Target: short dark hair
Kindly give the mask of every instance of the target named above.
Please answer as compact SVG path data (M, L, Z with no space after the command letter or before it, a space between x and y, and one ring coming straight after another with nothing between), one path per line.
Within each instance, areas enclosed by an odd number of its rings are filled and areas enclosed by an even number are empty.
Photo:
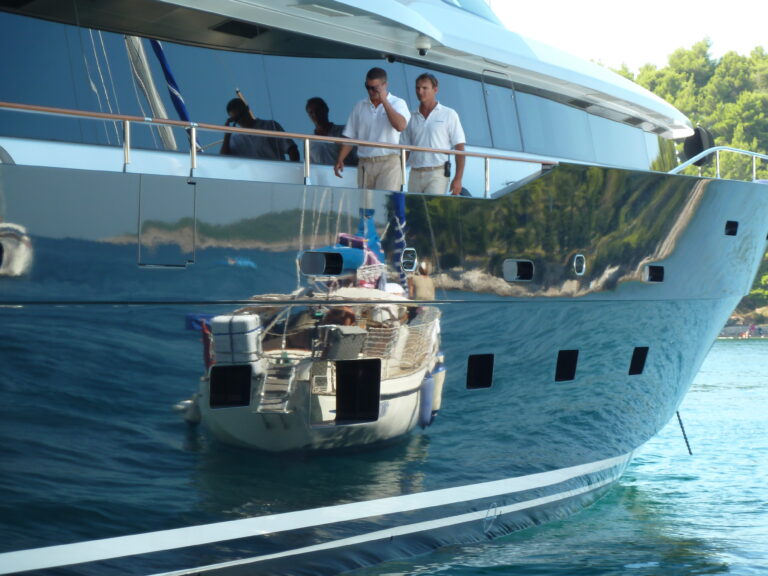
M420 81L429 80L434 88L438 88L439 83L437 77L430 73L423 73L415 80L417 85Z
M248 105L240 98L233 98L227 103L226 108L227 113L236 112L238 116L241 114L246 113L249 109Z
M315 105L321 113L325 112L326 116L329 112L329 108L326 102L322 98L318 97L313 97L308 99L306 103L305 108L306 109L310 107L310 105Z
M379 67L374 67L369 70L366 76L366 80L374 80L379 79L385 82L387 81L387 72L383 69Z

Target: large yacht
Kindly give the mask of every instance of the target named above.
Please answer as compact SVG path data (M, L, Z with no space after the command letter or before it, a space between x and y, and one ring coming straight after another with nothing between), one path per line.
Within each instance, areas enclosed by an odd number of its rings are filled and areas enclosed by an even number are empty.
M1 485L0 574L334 574L459 543L480 542L565 516L597 500L620 478L636 451L673 417L716 336L750 286L767 247L768 187L757 180L760 154L707 147L707 135L673 107L623 77L505 29L485 3L474 0L70 0L0 0L0 36L6 49L0 69L0 226L9 233L0 253L0 300ZM312 151L377 144L318 134L306 109L310 98L324 99L332 122L343 126L354 105L365 98L365 73L374 66L386 70L389 91L417 109L414 81L425 71L439 79L439 102L458 111L466 138L464 192L456 196L358 189L354 162L338 177ZM249 134L295 143L299 158L262 159L220 154L225 133ZM226 105L237 97L268 127L257 131L228 125ZM741 154L753 168L740 180L720 179L714 164L723 153ZM408 297L408 278L425 269L435 286L435 299ZM409 146L389 145L407 177ZM404 424L386 431L396 405L403 406Z

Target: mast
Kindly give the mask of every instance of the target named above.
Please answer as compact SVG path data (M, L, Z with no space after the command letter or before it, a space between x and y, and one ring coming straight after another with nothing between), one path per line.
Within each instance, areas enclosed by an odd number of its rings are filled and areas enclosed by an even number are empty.
M125 35L126 48L134 77L145 96L153 117L167 119L167 112L154 83L142 41L139 37ZM156 126L165 150L178 150L175 138L169 126Z

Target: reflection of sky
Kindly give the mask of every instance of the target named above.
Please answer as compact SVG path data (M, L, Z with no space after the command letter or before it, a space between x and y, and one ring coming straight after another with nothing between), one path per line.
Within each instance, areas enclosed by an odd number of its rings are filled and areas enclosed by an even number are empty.
M365 74L373 66L383 67L388 73L390 92L406 100L411 110L418 105L413 88L416 77L424 71L421 67L383 60L349 60L266 56L192 47L164 42L164 50L191 117L197 122L221 125L226 119L225 106L239 88L257 117L276 120L289 132L312 133L314 128L305 111L306 101L312 97L323 97L330 106L330 121L344 125L353 106L367 95L363 87ZM15 81L0 83L0 100L75 109L145 116L152 116L143 96L135 88L122 35L41 21L0 12L0 47L15 57L0 60L0 74ZM120 127L100 122L45 118L30 114L0 112L0 135L61 139L113 145L119 141ZM481 87L476 82L440 74L441 81L440 101L466 115L465 130L471 143L490 146L487 121L483 112ZM143 42L156 87L170 118L178 118L168 95L162 71L148 42ZM160 146L143 127L137 127L132 136L134 146L153 149ZM219 134L200 132L199 141L207 150L218 152ZM178 131L175 136L181 150L187 148L186 139Z
M389 71L391 92L410 100L409 106L417 105L409 90L405 90L404 66L377 60L339 61L316 58L309 67L304 59L269 57L163 43L166 55L192 118L202 123L223 124L226 118L225 106L239 88L257 116L276 119L287 131L311 133L314 127L305 113L305 103L309 97L322 96L331 106L330 120L343 124L353 105L366 95L363 86L365 73L371 66L381 66ZM15 81L0 83L0 100L68 108L143 116L151 116L143 97L139 97L134 87L122 35L87 30L0 12L0 48L15 57L0 59L0 75ZM0 112L2 135L50 136L51 124L57 127L53 138L115 144L118 140L116 127L94 122L82 123L64 119L45 119L34 115ZM169 98L161 68L147 42L145 48L158 91L171 118L178 118ZM144 130L134 135L135 146L155 148L155 144ZM204 145L220 139L217 135L203 134L200 139ZM185 144L177 134L178 144Z

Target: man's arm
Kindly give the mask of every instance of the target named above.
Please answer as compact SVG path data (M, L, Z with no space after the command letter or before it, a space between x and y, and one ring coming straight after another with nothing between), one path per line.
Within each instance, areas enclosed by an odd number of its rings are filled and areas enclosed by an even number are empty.
M339 151L338 157L336 163L334 167L334 172L337 177L342 178L342 174L344 167L344 161L351 151L353 147L352 145L342 144Z
M222 145L220 149L220 155L233 155L230 145L230 140L231 134L230 132L226 132L223 139ZM225 126L230 126L231 123L228 119L225 123Z
M455 155L456 171L455 175L450 185L451 195L460 195L462 188L462 182L466 161L466 157L462 155ZM461 151L465 151L465 143L455 145L454 149Z
M405 115L402 114L395 109L389 101L387 92L383 92L381 96L381 101L390 123L393 128L399 132L402 132L406 128L408 121Z

